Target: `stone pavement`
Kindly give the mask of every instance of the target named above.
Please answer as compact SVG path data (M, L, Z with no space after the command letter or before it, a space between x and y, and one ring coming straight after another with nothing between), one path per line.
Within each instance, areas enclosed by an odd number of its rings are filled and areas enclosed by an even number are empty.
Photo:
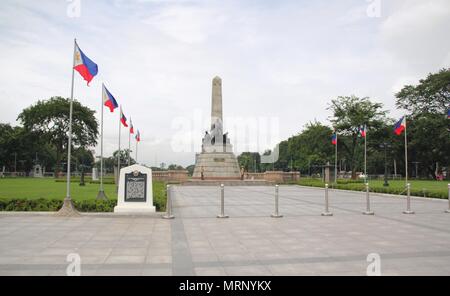
M331 217L324 217L320 215L324 208L324 189L293 186L280 186L280 213L285 216L279 219L271 218L274 201L274 188L261 186L225 187L225 213L231 217L227 219L216 219L219 209L219 188L203 186L175 186L173 191L175 220L162 220L159 215L146 216L85 215L80 218L60 218L49 215L0 213L0 275L65 275L68 264L66 258L69 253L76 253L81 256L81 275L365 275L368 264L366 260L369 253L378 253L381 258L381 275L450 275L450 215L443 212L448 207L447 200L412 198L412 209L416 211L415 215L402 215L406 205L405 198L371 194L372 207L376 216L366 216L361 214L365 207L365 193L330 190L330 209L335 215Z

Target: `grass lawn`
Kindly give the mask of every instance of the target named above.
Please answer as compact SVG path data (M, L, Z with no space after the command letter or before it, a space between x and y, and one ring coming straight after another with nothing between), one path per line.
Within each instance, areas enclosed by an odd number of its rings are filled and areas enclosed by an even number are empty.
M0 178L0 199L38 199L42 198L47 199L52 199L63 200L66 194L66 182L56 182L54 178ZM85 186L79 186L79 182L71 182L71 198L77 201L90 200L95 200L99 189L99 184L92 184L87 181ZM154 202L160 210L164 210L166 197L165 194L165 182L153 181L153 194ZM116 186L113 184L104 184L104 190L109 200L117 200Z
M410 180L411 188L411 194L417 196L444 198L448 198L448 182L444 181L422 180ZM385 193L390 193L397 194L404 193L405 187L405 180L389 180L389 187L383 187L384 180L370 180L369 182L371 191ZM338 189L355 190L362 191L365 187L362 181L361 182L349 180L339 180L337 185L330 184L330 186ZM299 185L313 186L320 187L324 187L324 182L320 179L303 178L299 181Z

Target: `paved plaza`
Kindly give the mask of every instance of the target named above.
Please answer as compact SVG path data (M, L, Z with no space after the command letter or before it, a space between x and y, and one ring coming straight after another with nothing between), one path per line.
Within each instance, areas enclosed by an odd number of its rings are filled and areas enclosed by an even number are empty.
M54 217L50 214L16 213L0 213L0 275L65 275L68 264L66 260L69 252L81 255L81 275L305 275L366 275L368 253L378 253L381 259L381 275L450 275L450 215L443 212L448 207L447 200L412 198L412 205L415 215L402 214L407 202L404 197L371 194L372 207L376 216L366 216L361 214L365 207L365 193L330 190L330 209L334 215L330 217L320 216L324 209L324 189L294 186L280 186L280 212L284 218L271 218L274 202L274 186L229 186L225 188L225 213L231 217L227 219L215 218L219 212L219 188L207 186L173 186L174 221L161 219L161 214L146 216L129 216L109 214L86 214L79 218L66 218Z

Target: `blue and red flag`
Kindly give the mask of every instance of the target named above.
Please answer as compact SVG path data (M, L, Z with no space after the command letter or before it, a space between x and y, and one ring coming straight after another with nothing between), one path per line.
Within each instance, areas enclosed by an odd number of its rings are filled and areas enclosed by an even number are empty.
M450 119L450 109L448 109L447 115L447 119Z
M135 137L135 138L137 142L140 142L140 133L138 129Z
M127 119L123 113L122 108L120 108L120 120L124 127L128 127L127 120Z
M102 94L103 100L103 104L108 107L109 107L111 113L112 112L113 112L116 107L117 109L118 105L118 104L116 100L104 85L103 86L103 90Z
M367 129L366 125L362 126L361 126L359 130L360 132L361 137L365 138L366 136Z
M74 64L74 69L86 80L88 85L89 85L90 81L97 75L98 71L98 66L82 52L77 43L75 43Z
M133 126L131 116L130 118L130 134L134 134L134 127Z
M337 133L334 133L331 138L332 143L333 145L337 145Z
M394 133L397 135L401 135L404 130L405 130L406 126L406 119L404 115L395 125L394 129Z

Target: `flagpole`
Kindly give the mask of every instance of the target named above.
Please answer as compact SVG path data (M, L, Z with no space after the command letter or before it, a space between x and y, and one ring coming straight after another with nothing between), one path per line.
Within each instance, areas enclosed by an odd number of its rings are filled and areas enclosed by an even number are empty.
M337 154L338 156L337 152L338 140L337 132L335 132L336 138L335 153L335 176L334 176L335 178L334 183L337 184Z
M136 165L138 162L138 142L136 139L136 150L135 155L136 153L135 157Z
M129 127L129 140L128 155L128 166L132 165L131 164L130 152L131 148L131 131ZM130 118L130 125L132 125L131 116Z
M58 213L61 215L77 215L77 211L74 207L70 194L71 170L71 156L72 134L72 126L73 104L74 82L74 74L76 47L76 37L74 40L73 67L72 65L71 93L70 101L69 120L69 124L68 147L67 171L66 178L66 196L64 200L63 206L61 208Z
M102 88L101 105L101 143L100 141L101 147L100 166L100 189L97 195L97 199L107 199L107 197L105 193L104 194L103 177L103 132L104 134L103 127L103 121L104 109L103 96L104 88L104 84L102 84Z
M122 109L120 105L119 123L119 133L118 150L118 164L117 175L117 179L116 188L118 192L119 179L120 177L120 161L121 143L121 123Z
M365 124L364 129L364 133L365 133L364 137L365 141L364 146L364 175L365 183L367 183L367 127Z
M408 184L408 163L407 146L407 117L405 114L405 130L404 134L405 146L405 184Z

